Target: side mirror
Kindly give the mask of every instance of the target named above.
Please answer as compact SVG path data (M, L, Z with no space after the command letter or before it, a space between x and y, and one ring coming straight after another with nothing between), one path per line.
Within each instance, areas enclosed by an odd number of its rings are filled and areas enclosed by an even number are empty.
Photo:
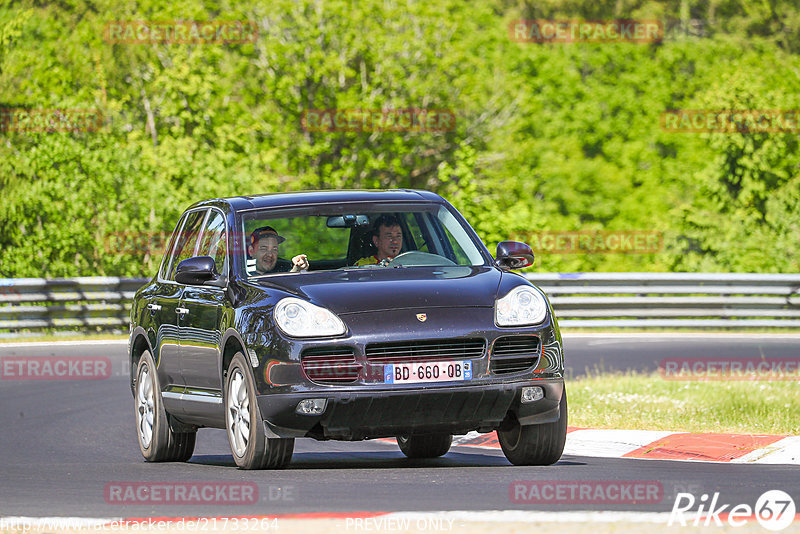
M206 256L199 256L186 259L179 263L176 270L175 279L178 283L189 285L202 285L206 282L219 279L220 275L217 272L213 258Z
M519 269L533 265L534 261L534 256L530 246L524 243L513 241L503 241L497 245L496 261L500 268L506 270Z

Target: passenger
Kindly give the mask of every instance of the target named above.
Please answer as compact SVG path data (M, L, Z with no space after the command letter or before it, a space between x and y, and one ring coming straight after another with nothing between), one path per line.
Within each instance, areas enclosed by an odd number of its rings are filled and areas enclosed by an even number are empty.
M256 260L256 275L266 274L274 272L298 272L308 269L309 263L306 255L302 254L292 257L290 270L289 263L284 260L278 261L278 256L279 250L278 245L286 239L279 235L274 228L267 226L263 226L253 231L250 237L250 243L248 247L248 254Z
M403 239L402 229L399 221L397 217L389 214L383 214L375 221L372 237L372 241L378 252L373 256L359 259L355 264L356 266L371 265L385 263L393 259L401 251Z

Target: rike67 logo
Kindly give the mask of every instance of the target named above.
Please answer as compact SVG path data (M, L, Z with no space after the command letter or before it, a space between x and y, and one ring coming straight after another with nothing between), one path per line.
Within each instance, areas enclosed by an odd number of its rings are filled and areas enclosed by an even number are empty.
M692 493L678 493L667 525L694 526L723 526L726 521L732 527L743 526L746 522L755 518L762 527L771 531L781 531L795 520L796 508L794 501L790 495L780 490L770 490L760 495L753 508L748 504L739 504L733 507L729 504L719 504L719 492L714 493L709 501L709 494L703 494L698 501Z

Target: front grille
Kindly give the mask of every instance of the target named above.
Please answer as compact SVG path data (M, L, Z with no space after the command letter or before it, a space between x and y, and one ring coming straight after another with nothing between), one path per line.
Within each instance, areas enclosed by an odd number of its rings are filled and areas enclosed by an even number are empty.
M303 370L308 378L315 382L323 384L338 384L355 382L358 378L362 365L355 360L354 349L350 347L328 346L304 350L301 356Z
M367 360L371 363L380 364L405 363L470 359L477 359L483 356L485 349L485 340L478 338L462 338L458 339L446 339L419 341L409 341L382 343L375 343L367 345L365 351Z
M535 365L540 355L541 345L539 337L533 336L505 336L497 339L494 344L490 360L490 371L495 374L505 374L523 371L527 370Z

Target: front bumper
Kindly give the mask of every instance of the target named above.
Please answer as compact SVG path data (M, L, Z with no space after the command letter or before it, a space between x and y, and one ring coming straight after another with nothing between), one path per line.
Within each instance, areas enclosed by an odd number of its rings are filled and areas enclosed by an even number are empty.
M358 440L402 435L431 433L464 434L470 431L488 432L497 429L511 413L523 426L558 421L560 400L565 386L562 377L491 384L405 389L310 391L299 393L273 393L256 397L268 437L312 437L318 439ZM322 415L301 415L294 412L299 401L310 398L327 398L327 405ZM520 393L523 386L541 386L544 390L544 398L528 404L521 404Z

